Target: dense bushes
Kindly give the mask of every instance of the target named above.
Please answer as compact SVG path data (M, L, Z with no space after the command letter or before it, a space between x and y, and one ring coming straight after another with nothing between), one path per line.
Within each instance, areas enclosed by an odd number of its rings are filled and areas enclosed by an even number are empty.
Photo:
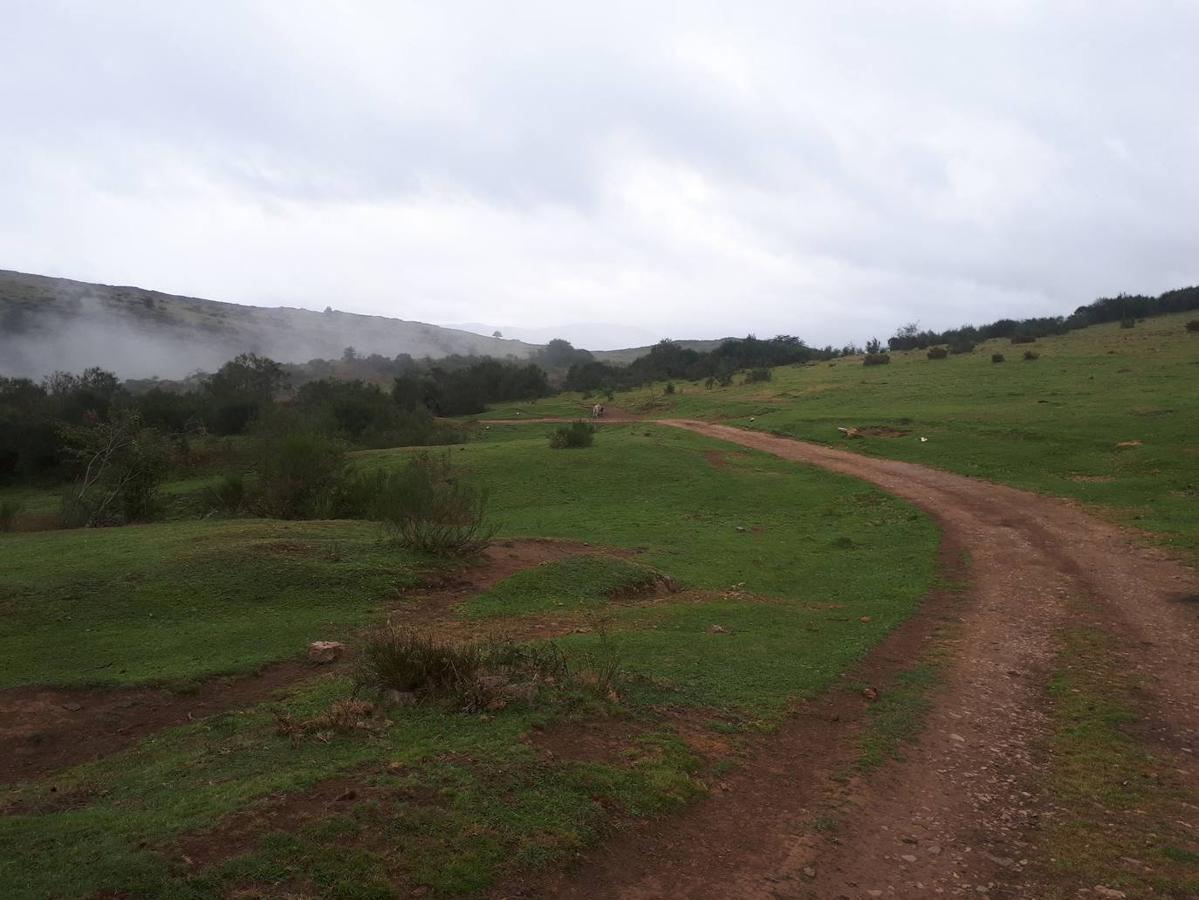
M937 360L946 359L948 356L948 350L942 347L930 347L927 352L927 358L931 360Z
M1033 343L1037 338L1031 334L1024 333L1020 334L1011 335L1010 341L1013 345Z
M339 440L317 432L300 430L296 427L283 426L274 431L268 431L259 440L255 468L256 482L250 506L255 513L267 517L287 519L317 518L333 514L335 494L345 474L345 445Z
M772 370L768 368L755 368L746 372L744 382L746 384L750 384L768 382L772 380Z
M991 362L996 364L1005 362L1005 358L1003 354L999 353L993 353L991 357Z
M1194 333L1199 332L1199 319L1194 319L1187 322L1185 327L1188 332Z
M1039 359L1039 355L1036 351L1030 350L1026 350L1023 354L1023 359L1026 361L1034 361Z
M550 447L556 449L581 448L589 447L593 444L595 428L591 424L581 421L576 421L567 426L557 428L550 435Z
M863 365L868 366L872 366L889 364L891 360L889 355L885 353L866 353L863 358Z
M60 515L63 524L69 527L113 525L151 520L159 512L158 490L168 471L168 447L158 432L143 427L137 414L121 413L108 422L93 421L85 425L64 429L65 451L72 459L76 482L64 493Z

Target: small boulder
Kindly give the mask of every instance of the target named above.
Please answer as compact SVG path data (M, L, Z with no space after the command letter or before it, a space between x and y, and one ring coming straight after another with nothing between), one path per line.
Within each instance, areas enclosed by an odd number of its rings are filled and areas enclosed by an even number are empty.
M729 633L727 628L718 624L713 624L707 629L707 633L712 634L725 634Z
M880 695L878 689L872 686L868 686L862 690L862 696L867 700L873 702L878 700Z
M317 664L326 664L334 662L341 658L345 648L343 642L333 641L316 641L311 643L308 648L308 658L310 662Z

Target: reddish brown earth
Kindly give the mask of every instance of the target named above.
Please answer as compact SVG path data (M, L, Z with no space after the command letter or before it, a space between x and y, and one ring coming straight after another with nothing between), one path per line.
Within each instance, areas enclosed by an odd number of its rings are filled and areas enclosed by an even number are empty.
M1038 823L1056 811L1036 793L1047 725L1047 678L1057 659L1060 633L1080 597L1092 604L1095 622L1118 634L1123 645L1145 648L1135 659L1162 748L1171 748L1184 776L1193 776L1190 760L1199 738L1199 614L1192 600L1199 591L1197 573L1115 526L1087 514L1074 504L909 463L880 459L716 424L671 419L661 423L863 479L928 511L941 525L947 546L968 550L970 589L946 646L952 660L922 735L901 761L848 788L832 777L845 764L847 729L829 721L846 714L835 690L790 724L710 797L676 820L630 829L585 860L567 877L548 883L507 886L499 895L644 898L829 898L973 896L1039 898L1046 893L1028 862L1037 856ZM928 636L928 611L884 643L868 662L880 679L912 655L912 634ZM832 809L839 810L835 840L819 828ZM1194 807L1187 828L1199 827Z
M306 679L344 671L346 663L318 667L299 659L268 665L256 674L207 680L182 692L162 688L60 689L35 686L0 690L0 785L32 779L115 753L162 729L260 703ZM458 602L488 589L516 572L550 561L584 553L620 553L577 542L529 539L499 542L486 549L477 564L448 576L439 576L433 584L409 592L391 613L394 622L451 629L451 636L473 636L481 627L453 621L453 608ZM508 631L514 635L550 636L574 629L578 624L560 615L561 622L533 618Z

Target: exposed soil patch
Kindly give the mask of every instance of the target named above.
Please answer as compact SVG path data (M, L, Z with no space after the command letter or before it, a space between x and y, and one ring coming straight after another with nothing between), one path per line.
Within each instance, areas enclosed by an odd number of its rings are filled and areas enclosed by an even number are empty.
M843 676L842 684L811 701L799 703L784 725L771 734L742 733L733 737L716 732L702 711L661 710L662 721L673 724L691 748L709 761L740 755L738 767L713 781L711 793L678 817L627 826L569 872L529 877L505 883L491 893L493 897L692 897L791 896L770 893L779 887L768 861L792 856L795 837L811 830L812 819L827 805L829 794L843 790L832 777L850 769L856 757L855 734L862 729L870 703L853 685L864 682L887 690L892 678L930 647L938 628L957 619L961 603L958 594L940 588L928 597L918 613L890 634L864 662ZM576 745L609 761L628 745L627 723L596 722L592 735L564 725L554 737L565 748L563 757ZM962 547L946 539L939 550L939 564L946 582L960 580L964 572Z
M11 783L36 778L78 764L98 759L134 744L152 732L262 701L300 679L330 671L328 667L317 668L305 662L290 661L268 666L256 675L211 679L187 694L156 688L118 689L56 689L40 687L15 688L0 692L0 744L5 748L0 757L0 783Z
M866 426L858 429L859 434L871 437L885 437L889 438L902 437L911 433L911 429L900 429L888 426Z
M528 739L530 744L546 757L553 759L616 764L626 759L631 744L640 735L647 731L646 724L628 719L602 719L583 722L559 722L531 732Z
M209 679L182 692L161 688L63 689L34 686L0 690L0 784L36 779L65 768L107 756L132 745L154 732L227 711L258 704L305 679L344 672L350 657L324 667L296 660L269 665L252 675ZM636 551L608 550L577 542L532 539L497 542L488 548L475 564L456 573L431 575L435 585L408 592L392 616L424 626L437 627L468 637L478 633L480 627L452 622L453 608L459 602L526 568L585 552L633 556ZM538 619L504 631L512 636L551 637L585 627L581 621L561 616ZM312 549L300 543L275 542L271 552L308 553Z
M1068 476L1070 481L1078 483L1111 483L1115 481L1114 476L1100 475L1094 475L1077 474Z
M715 468L727 468L729 463L724 452L717 450L706 450L703 454L706 461Z

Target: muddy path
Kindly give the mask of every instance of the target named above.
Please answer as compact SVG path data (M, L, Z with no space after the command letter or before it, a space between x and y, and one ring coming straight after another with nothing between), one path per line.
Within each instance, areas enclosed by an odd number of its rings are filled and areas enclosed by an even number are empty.
M167 687L99 688L57 688L38 685L0 690L0 785L43 777L66 768L114 754L158 731L232 710L245 708L279 696L311 678L343 675L353 660L349 655L333 665L316 666L300 658L270 664L253 673L227 677L211 677L177 691ZM581 554L626 553L565 540L521 539L500 541L487 548L474 565L429 577L427 585L404 592L388 609L388 618L396 624L438 629L453 637L470 638L483 627L455 620L456 605L492 587L513 574L541 564ZM554 637L564 627L532 620L522 625L533 636ZM313 641L330 636L313 634Z
M903 759L843 793L835 839L819 828L844 754L814 737L806 744L788 736L789 724L770 754L753 756L737 775L737 789L719 791L667 826L635 827L580 862L566 879L517 893L561 897L820 898L974 896L1038 898L1047 894L1028 862L1037 856L1038 822L1054 813L1051 799L1037 796L1049 704L1047 684L1075 598L1087 598L1127 645L1143 648L1135 663L1157 720L1158 740L1185 753L1199 749L1199 581L1194 571L1070 503L910 463L885 460L723 425L668 419L663 424L865 480L924 509L937 520L949 545L967 550L969 589L947 650L951 660L921 736Z

